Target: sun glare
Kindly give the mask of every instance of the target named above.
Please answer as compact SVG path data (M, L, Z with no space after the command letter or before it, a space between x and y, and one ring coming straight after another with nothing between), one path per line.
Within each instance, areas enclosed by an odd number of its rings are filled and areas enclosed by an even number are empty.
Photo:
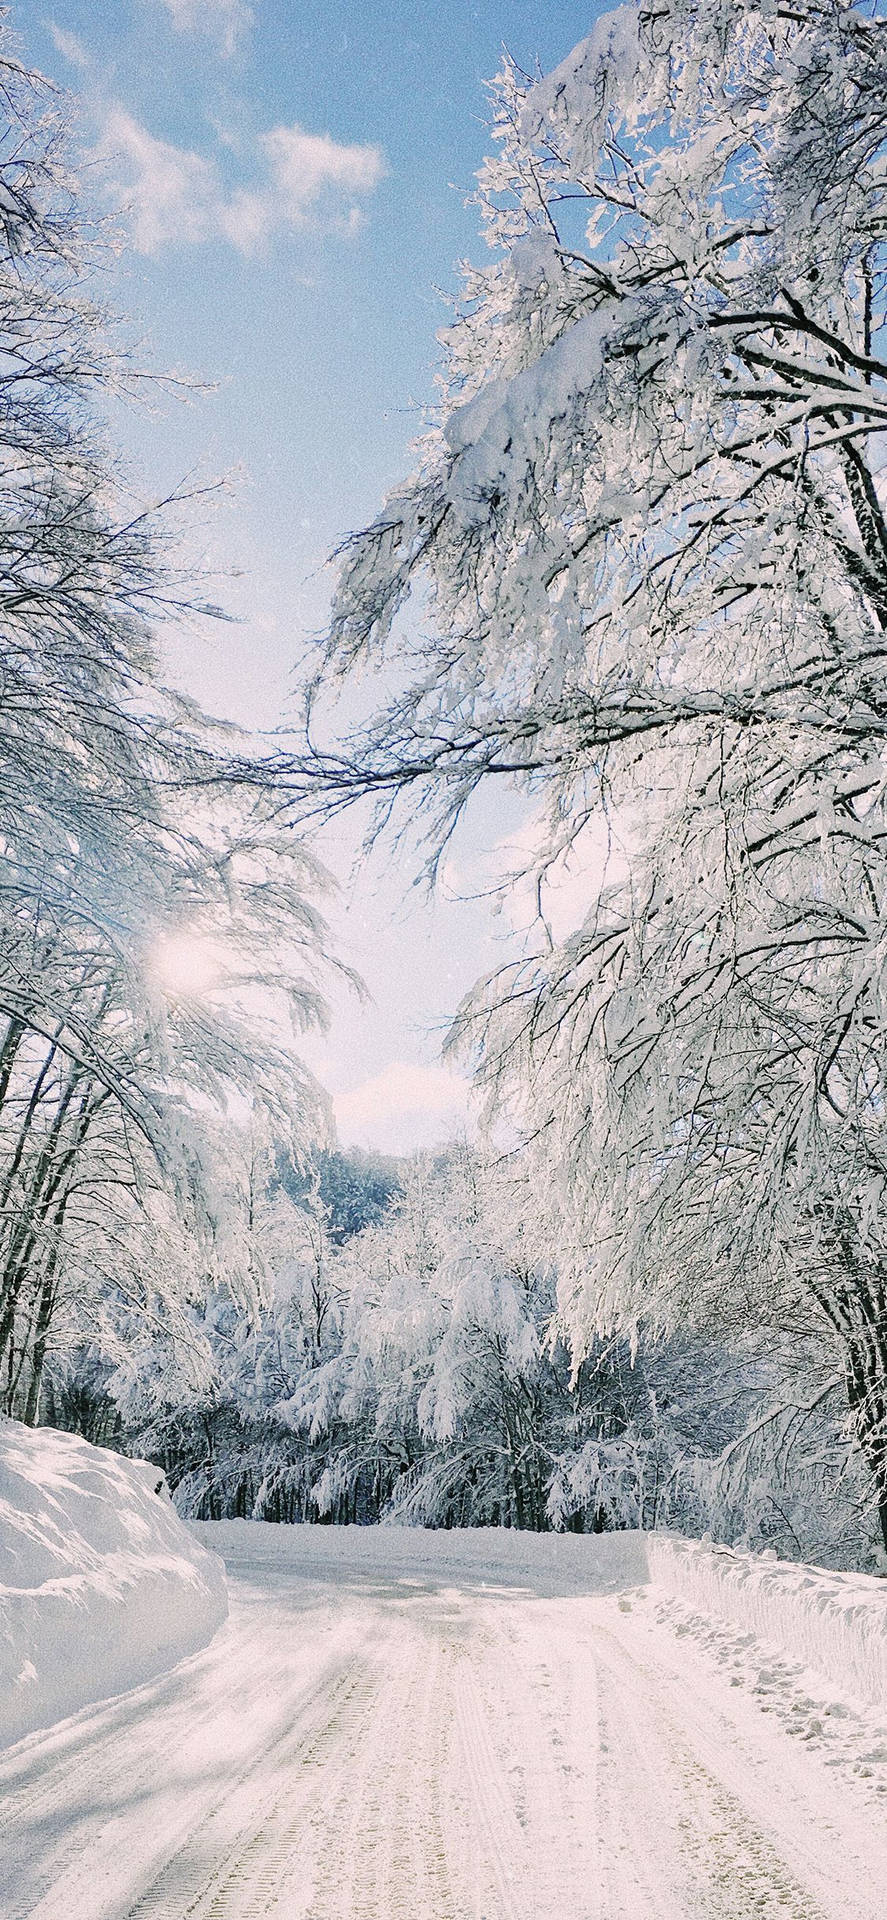
M197 934L178 933L161 938L155 945L153 956L153 970L164 991L174 997L202 998L218 985L222 972L222 967L217 943Z

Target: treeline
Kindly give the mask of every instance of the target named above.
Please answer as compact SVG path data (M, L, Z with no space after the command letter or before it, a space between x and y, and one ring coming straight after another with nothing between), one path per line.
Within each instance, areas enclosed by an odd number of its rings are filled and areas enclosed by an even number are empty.
M844 1436L843 1388L827 1343L799 1337L774 1311L766 1324L726 1334L719 1322L664 1340L640 1326L636 1338L595 1339L579 1357L564 1338L556 1254L557 1206L540 1204L527 1158L499 1163L461 1146L434 1158L395 1163L354 1155L323 1155L295 1177L272 1158L254 1224L263 1252L264 1301L245 1303L222 1286L194 1307L176 1340L110 1301L102 1351L78 1347L52 1364L53 1418L162 1464L182 1510L196 1517L363 1524L386 1520L443 1527L492 1525L542 1530L669 1526L838 1564L870 1562L873 1518L868 1475ZM180 1361L188 1347L194 1367L190 1380Z

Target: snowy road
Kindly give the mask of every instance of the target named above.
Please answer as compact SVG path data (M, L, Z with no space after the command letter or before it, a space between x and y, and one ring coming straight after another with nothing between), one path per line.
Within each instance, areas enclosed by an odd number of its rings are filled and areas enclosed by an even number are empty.
M210 1647L161 1680L23 1742L0 1761L0 1908L5 1920L332 1920L678 1920L883 1920L887 1912L886 1749L850 1771L864 1728L831 1745L811 1703L737 1685L737 1664L657 1616L655 1595L630 1590L581 1595L566 1570L535 1557L528 1568L486 1566L460 1538L238 1526L210 1531L232 1569L232 1616Z

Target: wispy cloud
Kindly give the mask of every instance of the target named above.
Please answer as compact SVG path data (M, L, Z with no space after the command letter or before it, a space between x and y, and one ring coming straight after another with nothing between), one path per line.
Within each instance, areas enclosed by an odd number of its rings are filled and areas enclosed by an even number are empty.
M180 32L200 35L213 41L221 53L227 57L232 55L253 21L253 7L244 0L161 0L174 26Z
M350 195L371 193L386 173L384 157L378 145L339 144L327 134L315 135L296 125L290 127L280 126L262 136L261 145L270 163L273 178L283 197L291 220L299 222L328 190L343 191Z
M173 237L180 243L197 243L220 231L224 202L215 168L205 157L157 138L120 106L111 107L107 115L98 151L111 173L114 193L124 201L131 221L133 240L138 250L152 254Z
M82 71L86 71L92 64L91 57L85 46L75 33L60 26L53 20L48 20L45 25L58 51L67 62Z
M347 235L357 230L363 211L353 198L370 194L386 172L384 158L378 146L340 144L327 134L314 135L297 126L276 128L259 137L252 152L260 173L256 184L226 189L214 160L158 138L119 104L106 110L97 151L104 164L110 194L130 212L134 245L149 255L169 244L196 244L221 237L246 254L254 253L275 230L315 224Z

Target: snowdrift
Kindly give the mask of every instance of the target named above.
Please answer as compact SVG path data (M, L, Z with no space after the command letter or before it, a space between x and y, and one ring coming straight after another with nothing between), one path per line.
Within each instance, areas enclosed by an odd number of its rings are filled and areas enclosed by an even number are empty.
M615 1594L647 1582L645 1535L631 1530L586 1536L495 1528L428 1529L396 1522L365 1526L273 1523L240 1519L193 1523L195 1533L219 1551L232 1571L248 1573L259 1563L268 1574L327 1580L398 1580L487 1587L520 1587L540 1597L581 1597L590 1593Z
M861 1574L834 1572L804 1564L782 1562L672 1535L652 1534L645 1536L649 1578L654 1585L689 1603L696 1610L746 1630L832 1682L839 1691L866 1705L887 1707L887 1580Z
M160 1476L156 1467L97 1448L74 1436L48 1429L31 1430L0 1416L0 1747L106 1697L150 1680L207 1643L227 1614L227 1592L222 1562L192 1539L167 1498L155 1492Z

